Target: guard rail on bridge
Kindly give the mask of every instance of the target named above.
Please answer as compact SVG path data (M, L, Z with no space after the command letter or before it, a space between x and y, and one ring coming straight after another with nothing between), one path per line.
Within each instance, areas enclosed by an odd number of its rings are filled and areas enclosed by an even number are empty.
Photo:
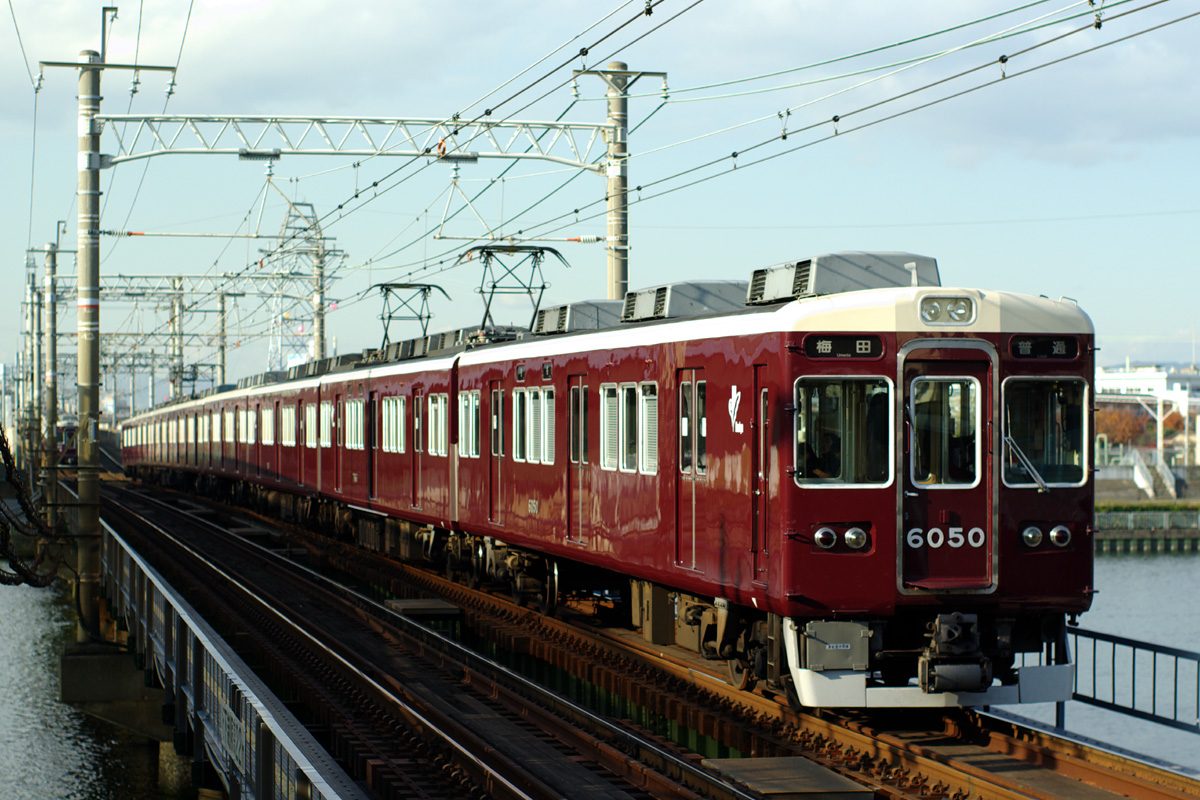
M177 733L191 733L197 746L193 757L210 761L229 796L264 800L303 797L313 800L366 800L363 793L283 704L183 598L109 526L103 522L102 558L105 587L114 607L114 616L127 620L132 640L145 660L145 668L157 674L176 709L174 716Z
M1068 632L1076 662L1074 700L1194 733L1200 733L1200 653L1081 628L1069 628ZM1064 728L1065 716L1064 703L1057 707L1056 724Z
M1095 526L1101 531L1132 530L1193 530L1200 529L1200 510L1151 511L1144 510L1140 511L1119 511L1095 512Z

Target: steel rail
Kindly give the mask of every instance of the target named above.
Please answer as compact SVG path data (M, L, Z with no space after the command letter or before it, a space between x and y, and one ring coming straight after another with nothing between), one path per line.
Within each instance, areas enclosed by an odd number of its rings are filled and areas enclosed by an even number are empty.
M285 558L271 549L226 530L218 524L151 496L138 493L138 500L153 503L177 515L187 516L192 522L237 539L240 545L269 560L277 568L294 574L298 573L359 610L371 613L375 619L382 618L425 647L432 646L443 656L462 666L468 682L487 687L488 692L504 693L529 716L537 712L526 704L531 697L577 726L583 723L615 741L614 745L597 740L587 746L612 758L627 762L630 752L638 752L640 758L651 758L684 778L683 782L702 788L708 796L750 800L757 796L705 771L654 741L620 726L554 693L522 675L483 655L313 569ZM244 591L244 585L202 556L197 556ZM309 634L305 636L344 663L349 663ZM283 620L282 612L260 599L259 603ZM378 691L388 691L368 677ZM550 723L551 717L541 713L542 720ZM514 691L510 685L518 687L520 692ZM195 551L183 544L191 554Z

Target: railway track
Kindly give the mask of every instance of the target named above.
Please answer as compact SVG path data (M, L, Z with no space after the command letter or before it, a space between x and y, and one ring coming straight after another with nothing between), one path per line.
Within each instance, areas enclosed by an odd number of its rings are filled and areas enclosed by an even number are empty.
M969 798L1092 797L1187 798L1200 796L1200 782L1150 765L969 711L935 714L866 714L798 713L778 697L737 691L710 665L665 648L650 647L628 631L598 627L582 615L566 612L566 619L548 618L485 592L475 591L430 571L405 565L288 525L289 540L307 547L321 563L395 596L442 596L463 610L466 628L482 633L491 646L519 656L519 660L544 664L610 699L608 714L633 720L663 739L670 729L683 725L705 744L692 748L748 756L803 756L871 788L878 797Z
M177 589L199 597L195 603L218 627L239 624L234 646L247 647L252 663L267 665L265 678L286 701L305 705L304 721L321 733L350 773L382 797L696 797L745 798L750 796L650 738L628 731L548 693L515 674L377 604L231 533L199 509L189 510L110 483L104 493L106 518L139 531L137 547L144 547Z

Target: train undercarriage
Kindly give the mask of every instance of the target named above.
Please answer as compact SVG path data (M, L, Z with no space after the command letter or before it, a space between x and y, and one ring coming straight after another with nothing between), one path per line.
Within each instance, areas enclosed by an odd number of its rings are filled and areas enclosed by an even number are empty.
M730 683L747 691L759 687L784 694L794 705L828 707L932 707L1068 700L1074 676L1063 613L1005 614L928 606L908 608L894 617L873 619L812 619L780 616L715 598L692 595L658 584L555 558L484 536L477 536L402 520L321 498L266 489L251 482L182 472L142 469L138 477L180 489L191 489L319 530L326 535L405 560L438 564L447 576L476 588L485 585L506 587L514 601L552 615L568 600L608 611L614 619L640 630L648 644L678 646L709 661L726 663Z

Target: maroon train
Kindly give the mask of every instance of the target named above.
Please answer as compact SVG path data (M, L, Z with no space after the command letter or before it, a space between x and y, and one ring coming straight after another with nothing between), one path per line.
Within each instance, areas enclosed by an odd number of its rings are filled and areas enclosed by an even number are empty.
M471 580L506 582L517 596L551 609L567 593L609 598L625 607L646 638L728 662L733 679L746 686L762 681L811 706L950 706L1059 700L1070 697L1073 673L1065 635L1066 617L1088 609L1092 596L1091 321L1072 301L940 286L936 261L905 253L841 253L758 270L750 283L681 283L628 294L624 303L591 302L542 311L533 332L432 336L352 359L329 359L294 369L291 378L230 389L142 413L123 425L124 464L132 475L228 494L396 556L428 558Z

